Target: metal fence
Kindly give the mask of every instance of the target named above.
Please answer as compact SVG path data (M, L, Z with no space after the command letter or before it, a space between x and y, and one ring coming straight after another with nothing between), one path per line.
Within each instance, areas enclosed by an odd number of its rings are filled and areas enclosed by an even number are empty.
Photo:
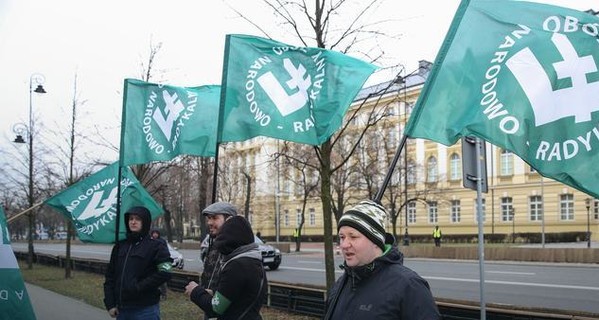
M268 286L267 306L293 313L320 317L324 315L326 295L325 289L296 284L292 284L269 281ZM581 313L566 312L561 310L520 310L499 306L490 305L485 307L486 319L493 320L554 320L561 319L582 320L599 319L599 316ZM473 302L465 301L455 301L443 299L437 299L437 305L443 319L454 320L480 319L480 307ZM93 273L104 274L108 265L107 261L91 259L71 258L72 270L84 271ZM199 273L182 270L176 270L172 272L172 277L167 286L172 290L182 292L189 281L199 281ZM37 253L33 260L41 264L61 267L65 266L65 257L57 256ZM26 260L27 252L15 252L17 259Z

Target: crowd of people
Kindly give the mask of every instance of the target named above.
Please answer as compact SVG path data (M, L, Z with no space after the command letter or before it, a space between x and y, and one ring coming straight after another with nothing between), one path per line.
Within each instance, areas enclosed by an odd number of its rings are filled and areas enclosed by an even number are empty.
M403 265L403 254L398 250L394 237L385 231L384 222L387 214L383 206L373 201L367 200L359 203L345 212L338 222L339 245L344 261L342 266L343 274L328 291L324 319L441 319L427 281L412 270ZM198 306L206 319L236 319L253 320L262 319L260 311L267 298L267 277L263 267L261 253L255 241L251 224L238 211L234 205L226 202L216 202L206 207L202 212L208 228L208 234L201 244L201 256L203 267L199 282L191 281L185 286L185 293L191 302ZM172 265L166 241L161 238L158 230L151 230L151 214L146 207L133 207L124 214L127 238L114 244L104 283L104 304L110 316L119 320L138 319L160 319L160 300L166 300L166 283L170 278Z

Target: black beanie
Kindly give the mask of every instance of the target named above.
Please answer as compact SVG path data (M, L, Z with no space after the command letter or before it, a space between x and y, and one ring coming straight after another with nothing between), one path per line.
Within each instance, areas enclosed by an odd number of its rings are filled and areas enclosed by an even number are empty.
M254 243L254 234L248 221L242 216L234 216L226 220L214 242L215 247L220 253L225 255L229 254L241 246Z

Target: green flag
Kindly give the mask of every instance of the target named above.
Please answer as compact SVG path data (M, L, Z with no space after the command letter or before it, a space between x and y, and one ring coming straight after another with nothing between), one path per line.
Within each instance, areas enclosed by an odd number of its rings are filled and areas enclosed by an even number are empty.
M79 239L84 242L101 243L114 243L116 226L115 222L118 186L118 161L79 182L49 199L45 203L60 212L74 223ZM130 208L134 206L144 206L150 210L153 220L164 212L159 204L150 195L136 178L132 171L127 166L122 171L121 188L121 217ZM120 218L119 239L124 239L126 234L124 219Z
M0 205L0 279L2 279L0 282L0 318L4 319L25 320L36 319L33 308L22 277L17 261L11 246L10 236L4 211Z
M125 79L122 118L120 158L123 166L146 163L153 161L168 161L181 154L210 157L215 156L216 148L216 136L220 95L220 86L215 85L195 87L178 87L167 85L149 83L132 79Z
M521 1L462 1L407 125L406 136L425 138L447 145L453 145L461 136L474 135L516 154L544 176L554 179L599 198L599 171L595 162L599 155L599 70L599 18L587 13L561 7Z
M311 145L319 145L328 139L340 126L346 111L365 82L377 67L368 63L337 52L319 48L295 47L275 41L247 35L227 35L223 71L219 142L242 141L258 136L264 136Z

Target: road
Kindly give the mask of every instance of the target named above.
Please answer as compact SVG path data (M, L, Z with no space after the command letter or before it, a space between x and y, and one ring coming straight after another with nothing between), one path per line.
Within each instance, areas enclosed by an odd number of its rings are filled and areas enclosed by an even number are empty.
M510 305L521 307L540 308L589 312L599 314L599 265L498 262L485 261L485 271L484 296L487 303ZM414 270L429 281L433 294L436 298L445 298L479 302L480 298L479 273L479 261L440 260L421 259L405 259L405 265ZM278 270L266 272L269 280L299 284L324 285L325 281L323 253L319 252L283 254L283 262ZM72 245L72 253L74 257L90 258L108 260L111 246L103 245ZM199 260L199 250L179 250L185 258L185 270L201 272L201 264ZM35 245L35 251L56 255L64 255L65 244L39 244ZM26 252L27 243L12 243L14 250ZM340 256L335 256L335 265L343 263ZM336 270L337 277L341 275L341 270Z

